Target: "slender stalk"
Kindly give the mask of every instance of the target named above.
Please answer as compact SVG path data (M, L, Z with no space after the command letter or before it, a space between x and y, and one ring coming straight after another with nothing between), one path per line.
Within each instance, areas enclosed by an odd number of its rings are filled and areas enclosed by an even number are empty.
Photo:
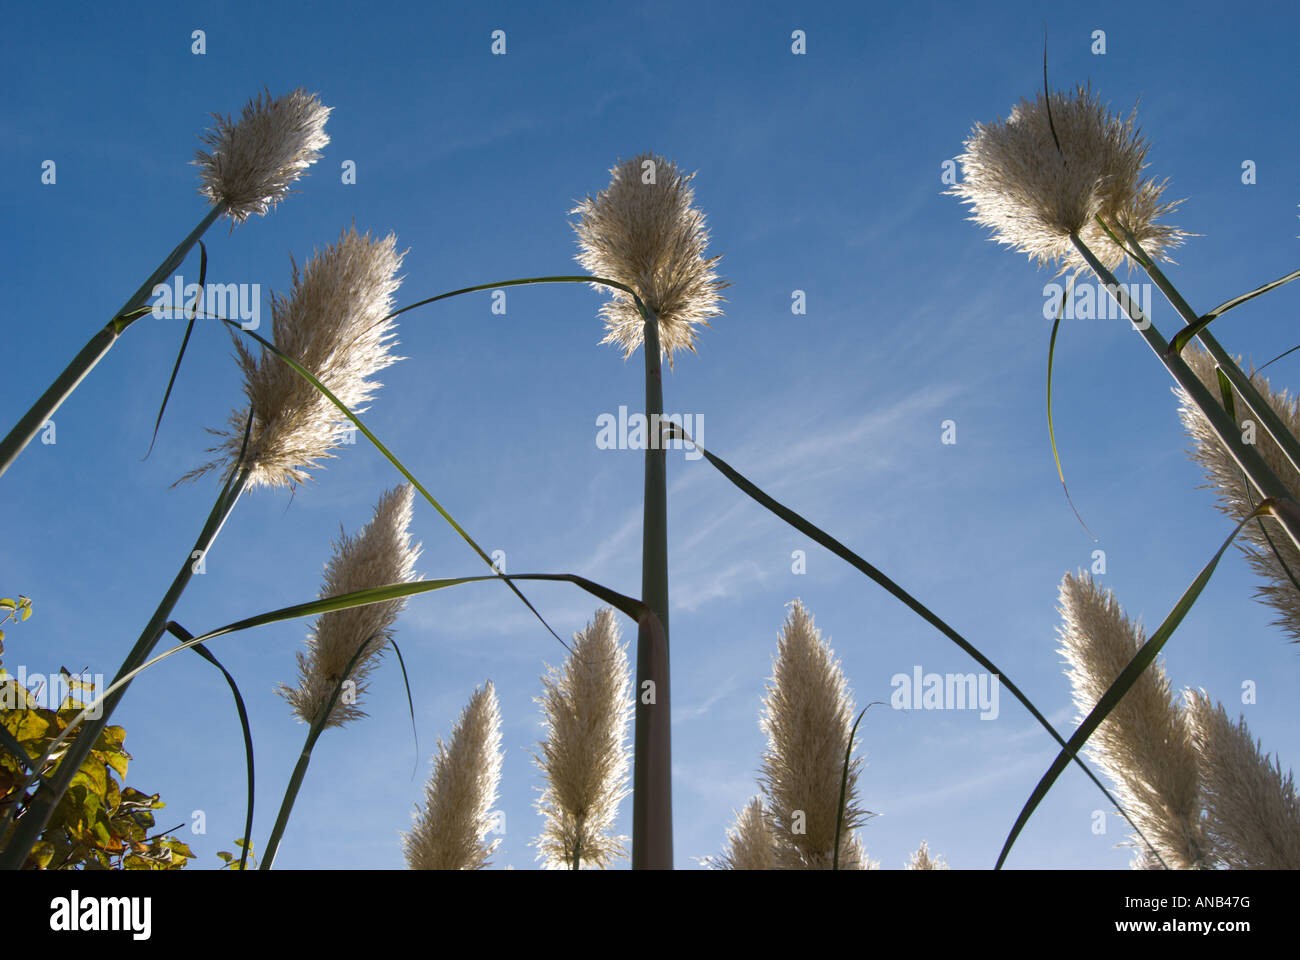
M185 239L181 242L107 324L94 335L0 443L0 476L7 470L55 412L110 349L121 334L136 319L123 316L144 307L154 288L174 271L206 230L225 210L224 204L216 204Z
M671 742L668 643L668 586L666 508L666 454L660 424L663 411L661 357L657 315L645 309L646 409L649 433L645 462L642 599L657 621L645 616L639 624L636 667L633 798L632 869L672 869Z
M1290 492L1267 465L1253 445L1243 443L1236 424L1182 359L1169 351L1165 339L1131 299L1110 271L1077 235L1071 235L1072 242L1122 309L1175 379L1195 402L1230 455L1263 496L1279 501L1293 502ZM1292 511L1282 511L1277 518L1293 542L1300 550L1300 524Z
M1233 385L1253 414L1270 434L1296 470L1300 473L1300 444L1273 409L1206 326L1200 329L1197 335ZM1125 227L1124 232L1129 243L1141 256L1140 262L1152 280L1188 326L1194 323L1200 318L1164 274L1154 260L1142 248L1134 236Z
M17 822L13 836L0 854L0 869L20 869L48 823L51 816L129 687L128 682L105 699L100 716L88 720L71 744L60 762L55 776L42 784L22 818ZM194 574L195 552L206 554L235 506L247 481L248 473L244 469L229 483L218 497L191 551L186 557L154 614L115 676L114 682L143 665L165 630L173 610Z
M258 866L258 870L270 870L272 866L291 812L308 767L315 744L324 728L323 724L314 724L310 729L298 761L293 772L265 850ZM326 717L333 706L332 701L326 708Z

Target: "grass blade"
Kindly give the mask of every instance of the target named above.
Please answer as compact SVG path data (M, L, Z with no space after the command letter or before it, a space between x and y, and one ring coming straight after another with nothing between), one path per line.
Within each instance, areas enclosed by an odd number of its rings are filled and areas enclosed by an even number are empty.
M882 705L878 702L873 702L864 707L860 712L852 727L845 755L842 772L837 820L833 851L833 862L832 869L837 871L839 867L839 859L840 843L846 798L848 774L851 762L851 755L858 725L869 708L874 705Z
M233 677L207 648L201 644L195 644L191 649L219 669L225 678L234 698L240 721L246 754L246 781L247 789L246 822L239 869L245 870L250 844L254 810L255 784L254 752L250 726L243 698ZM167 623L167 630L183 642L193 640L194 636L174 621Z
M110 697L144 671L189 647L229 634L259 626L438 590L460 585L501 579L499 575L476 576L396 583L352 592L277 609L235 622L208 632L163 652L124 674L107 687L79 712L49 745L37 768L41 769L72 732ZM658 628L658 620L642 601L629 597L581 576L570 574L516 574L511 579L520 580L572 583L606 604L612 606L642 625Z
M407 695L413 734L416 760L413 769L412 780L418 771L419 758L418 731L414 715L413 699L408 675L400 649L394 639L390 638L390 642L396 653L403 678Z
M1300 269L1289 274L1221 304L1178 332L1171 342L1170 349L1175 352L1181 352L1188 342L1215 319L1234 308L1252 299L1288 283L1300 277Z
M200 274L198 284L199 290L192 310L189 315L185 332L156 419L148 451L143 459L147 459L154 446L162 419L196 321L200 305L203 301L203 292L206 281L207 259L206 247L200 239Z
M1046 408L1050 442L1059 479L1068 502L1077 519L1092 540L1096 542L1097 538L1093 535L1074 504L1064 477L1055 436L1053 415L1052 388L1055 346L1059 329L1075 277L1071 275L1067 281L1050 335L1047 368L1046 395Z

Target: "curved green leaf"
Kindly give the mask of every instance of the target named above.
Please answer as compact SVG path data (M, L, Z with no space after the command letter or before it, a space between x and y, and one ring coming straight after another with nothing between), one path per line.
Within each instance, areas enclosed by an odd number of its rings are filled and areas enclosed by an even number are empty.
M246 786L247 790L246 823L239 869L245 870L254 812L255 782L254 752L250 725L242 696L233 677L206 647L199 643L191 647L195 652L219 669L225 678L234 698L240 722L246 753ZM195 637L174 621L169 621L166 630L182 641L192 641Z

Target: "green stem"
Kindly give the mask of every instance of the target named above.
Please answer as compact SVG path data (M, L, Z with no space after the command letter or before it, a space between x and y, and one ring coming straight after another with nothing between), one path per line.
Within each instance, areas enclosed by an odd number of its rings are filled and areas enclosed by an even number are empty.
M1241 396L1246 405L1269 433L1296 470L1300 473L1300 444L1267 401L1212 334L1207 325L1196 334ZM1124 228L1125 237L1142 258L1140 261L1150 277L1187 325L1195 324L1199 317L1161 270L1153 258L1147 255L1131 232Z
M259 862L258 870L270 870L273 865L282 837L307 770L315 744L324 728L324 724L313 724L309 731L303 748L292 775L266 848Z
M290 780L269 840L258 869L263 870L272 869L276 854L310 761L311 755L317 740L327 725L346 682L350 678L371 642L378 638L376 634L365 638L355 651L341 677L335 685L328 700L320 706L311 723L304 746Z
M52 814L106 726L114 710L130 686L128 682L104 700L100 716L88 720L69 747L52 779L43 783L22 818L17 822L13 835L0 854L0 869L20 869L47 825ZM165 631L172 612L193 576L196 552L206 554L235 506L247 482L248 474L245 469L222 489L191 551L186 557L160 604L115 676L114 682L143 665Z
M0 443L0 476L7 470L55 412L111 348L121 334L135 320L124 316L144 306L155 287L172 273L207 229L226 210L223 204L216 204L194 229L171 253L110 321L94 335Z
M668 649L669 623L666 510L666 456L660 424L663 411L661 358L657 316L646 307L644 345L646 364L646 414L649 437L645 460L642 599L654 616L642 618L638 633L634 743L632 869L672 869L671 740Z
M1120 285L1112 273L1077 235L1070 235L1074 245L1122 309L1175 379L1190 396L1230 455L1263 496L1280 501L1294 501L1290 493L1264 461L1253 445L1243 443L1236 424L1182 359L1168 350L1168 344L1151 322L1132 301L1124 287ZM1292 541L1300 548L1300 523L1290 511L1283 511L1278 518Z

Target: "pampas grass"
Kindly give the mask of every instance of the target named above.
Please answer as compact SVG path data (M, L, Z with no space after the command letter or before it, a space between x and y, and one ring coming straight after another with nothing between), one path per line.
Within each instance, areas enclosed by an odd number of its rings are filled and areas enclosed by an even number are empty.
M1300 641L1300 591L1291 577L1300 578L1300 552L1292 541L1268 522L1246 524L1238 544L1263 583L1256 595L1279 614L1273 624L1280 627L1295 641ZM1184 428L1193 443L1189 456L1204 468L1208 486L1217 493L1218 509L1237 522L1247 517L1258 504L1258 496L1187 391L1179 387L1174 389L1180 403L1179 412ZM1277 442L1256 420L1238 395L1234 403L1236 423L1245 432L1247 421L1255 435L1255 445L1261 457L1294 495L1300 497L1300 475ZM1300 434L1300 411L1296 398L1271 387L1269 381L1252 370L1249 379L1293 436ZM1189 348L1183 355L1189 367L1212 393L1219 394L1215 359L1198 347Z
M292 295L273 297L271 326L274 345L314 374L348 409L361 413L380 385L372 375L400 359L389 352L395 341L395 323L390 317L393 295L401 281L396 275L404 255L397 252L393 234L377 241L351 228L343 231L338 243L316 252L301 272L294 261ZM181 482L193 480L215 469L229 477L243 444L246 421L252 415L246 458L249 486L292 487L309 478L307 471L347 441L347 436L334 405L299 374L264 348L256 356L236 337L235 346L248 405L231 413L227 431L213 431L222 441L210 450L220 456L183 476Z
M1215 854L1231 869L1300 870L1300 800L1290 771L1283 775L1279 761L1271 764L1252 737L1243 718L1236 723L1230 721L1221 703L1213 706L1204 690L1185 692L1189 728L1199 764L1206 815L1206 829L1213 841Z
M942 857L933 857L929 851L927 842L923 841L917 851L913 854L904 869L911 870L949 870L948 866Z
M735 824L728 833L725 849L720 857L704 859L705 864L713 869L748 870L766 870L777 869L776 845L761 797L754 797L736 816Z
M831 869L835 859L835 839L842 814L839 865L849 870L866 866L865 856L853 833L869 816L858 804L857 781L862 759L850 761L843 810L839 804L844 762L854 718L854 705L838 661L814 624L813 616L795 599L778 640L778 652L759 724L769 739L761 764L760 783L780 869Z
M540 697L547 736L534 760L545 775L546 787L537 805L546 825L536 841L538 857L548 868L608 867L616 859L626 855L625 839L611 833L620 801L627 795L626 784L629 762L626 738L632 708L630 671L614 610L604 607L574 640L570 656L561 670L553 669L543 678L544 694Z
M331 109L322 105L318 97L301 88L273 100L267 90L248 101L237 122L214 113L214 126L202 139L209 149L196 151L195 163L200 169L200 193L226 212L235 223L242 223L252 214L264 215L287 196L290 186L315 162L330 139L323 131Z
M713 271L720 257L704 257L708 236L704 215L693 206L692 174L682 174L675 163L650 153L643 153L611 168L611 183L593 199L589 196L570 212L580 216L576 229L581 250L576 259L593 275L619 281L635 289L648 309L657 317L661 348L672 367L674 352L681 350L695 351L696 328L719 315L720 290L726 286ZM632 299L623 291L594 284L598 289L608 290L613 298L600 309L608 333L602 342L619 344L628 358L644 341L644 320Z
M418 870L480 870L490 865L489 858L501 841L484 839L493 826L491 814L499 786L502 760L499 705L491 681L475 691L458 719L448 744L439 739L432 773L427 785L424 807L416 814L412 832L403 835L403 848L408 867Z
M406 604L405 597L321 614L308 636L308 653L298 652L299 681L295 688L282 683L276 692L286 699L301 722L314 723L341 683L353 685L346 695L337 699L324 725L331 728L365 716L358 702L368 686L367 679L392 637L395 620ZM408 529L412 516L413 488L406 483L383 494L368 525L352 538L342 532L326 569L321 594L323 598L415 579L414 566L421 552L421 544L411 545Z
M960 157L963 181L947 190L972 208L971 220L994 231L991 238L1036 260L1040 266L1053 260L1062 262L1062 269L1086 266L1071 238L1080 237L1110 269L1131 260L1127 252L1111 240L1095 221L1098 216L1111 223L1121 220L1152 255L1167 259L1167 252L1188 234L1155 221L1173 210L1181 201L1161 202L1165 184L1141 178L1148 145L1134 127L1136 109L1126 120L1110 113L1088 86L1080 86L1073 95L1055 91L1049 99L1040 93L1033 103L1022 99L1006 119L975 126Z
M1180 707L1174 699L1163 666L1157 660L1142 675L1088 741L1088 753L1115 784L1117 797L1134 821L1171 867L1186 868L1204 866L1208 848L1200 821L1197 762ZM1141 626L1128 620L1111 592L1102 590L1087 574L1065 575L1060 586L1061 648L1080 721L1086 716L1146 641Z

